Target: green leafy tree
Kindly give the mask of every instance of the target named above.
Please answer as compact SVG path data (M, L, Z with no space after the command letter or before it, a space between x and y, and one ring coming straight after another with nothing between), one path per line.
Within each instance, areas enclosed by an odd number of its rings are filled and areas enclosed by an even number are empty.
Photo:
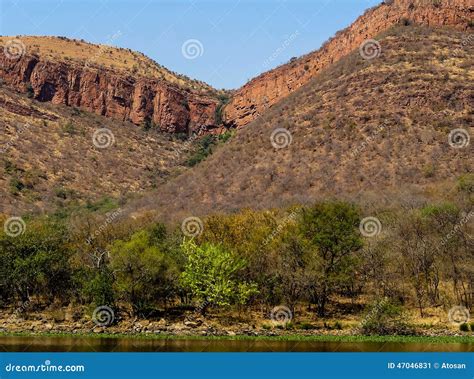
M141 315L151 310L153 305L160 300L165 301L175 295L176 283L179 275L175 262L162 250L157 246L152 243L154 236L147 231L141 231L136 233L127 241L118 240L111 245L109 249L110 253L110 268L113 270L115 278L115 287L118 293L122 298L130 303L134 314Z
M72 286L72 272L69 262L71 252L67 243L68 238L65 228L59 224L39 221L25 223L24 233L15 237L9 236L2 231L0 235L0 290L3 298L15 298L25 302L34 296L38 299L43 296L50 302L56 299L67 300Z
M114 281L113 274L108 267L104 267L99 270L89 271L90 275L87 276L88 280L81 283L82 293L87 300L95 306L103 306L101 305L113 306L115 302L115 296L113 287Z
M324 317L329 296L350 276L348 272L351 254L361 249L363 245L361 237L358 229L360 220L358 211L353 205L342 202L326 202L317 204L310 208L303 210L301 225L301 230L304 236L317 252L317 257L309 263L308 269L312 271L313 283L312 287L315 301L317 305L319 316Z
M246 209L238 213L213 215L206 218L202 235L197 240L198 244L206 242L216 245L220 245L225 249L232 251L236 256L244 260L247 264L239 273L239 277L245 281L258 284L259 294L255 297L266 304L273 305L279 301L277 288L281 283L275 273L275 252L273 245L277 244L278 237L281 232L279 225L286 226L286 215L282 215L281 222L272 211L257 211Z
M219 245L215 245L207 243L199 246L192 240L185 240L182 245L183 252L186 257L186 262L184 271L181 277L181 282L184 288L188 290L193 296L205 304L201 308L201 312L205 314L207 307L211 305L224 306L235 304L244 304L249 300L251 296L257 293L257 288L255 284L242 281L238 279L238 273L245 267L246 263L243 259L239 259L233 253Z

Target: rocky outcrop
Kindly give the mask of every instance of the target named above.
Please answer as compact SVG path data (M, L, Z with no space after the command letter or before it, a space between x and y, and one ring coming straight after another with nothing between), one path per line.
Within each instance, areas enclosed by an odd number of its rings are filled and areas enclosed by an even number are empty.
M355 21L351 26L338 33L319 50L258 76L235 93L231 101L224 110L224 119L228 124L240 127L252 121L266 109L307 83L321 71L360 46L363 42L376 36L383 31L397 24L409 22L429 26L453 26L464 30L472 26L474 11L474 6L472 0L391 0L369 10Z
M210 129L216 127L216 114L221 112L221 106L215 97L185 90L164 80L130 76L104 68L93 68L68 61L56 62L32 55L25 55L13 60L5 54L0 54L0 77L5 84L23 92L29 91L36 100L79 107L101 115L140 124L149 121L168 132L188 132L199 129ZM349 27L338 33L319 50L258 76L233 94L232 98L222 111L225 124L238 127L248 124L266 109L307 83L324 69L359 47L364 41L375 37L383 31L397 24L408 22L431 26L451 26L462 29L472 27L474 11L472 0L387 0L380 5L367 11Z
M54 121L58 119L58 117L52 114L49 114L30 107L24 106L20 104L9 101L1 96L0 98L0 107L8 111L8 112L16 114L16 115L32 117L45 120Z
M90 68L76 63L55 62L33 55L25 55L13 59L5 54L0 54L0 74L3 84L23 92L29 92L29 95L39 101L78 107L100 115L139 124L149 121L164 131L185 133L202 128L212 128L215 124L215 114L219 101L215 98L184 90L174 85L162 80L128 76L105 69Z

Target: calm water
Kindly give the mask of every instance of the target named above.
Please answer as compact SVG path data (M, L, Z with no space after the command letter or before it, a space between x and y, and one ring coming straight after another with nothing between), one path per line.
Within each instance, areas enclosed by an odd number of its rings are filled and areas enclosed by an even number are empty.
M145 352L267 352L336 352L419 352L474 352L474 344L460 344L456 343L442 344L420 343L382 343L366 342L362 343L316 342L261 341L253 340L187 340L161 340L125 338L49 337L0 337L0 351L16 352L21 351L46 351L50 352L69 351L81 351L122 352L126 351Z

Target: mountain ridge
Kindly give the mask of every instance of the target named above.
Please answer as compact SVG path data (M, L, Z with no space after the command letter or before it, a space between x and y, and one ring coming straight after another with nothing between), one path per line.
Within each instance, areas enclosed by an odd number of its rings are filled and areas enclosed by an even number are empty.
M0 37L0 43L5 51L13 44L13 54L0 54L0 74L3 84L20 92L29 92L29 96L41 102L48 102L76 107L104 116L124 121L129 121L138 125L146 123L153 125L166 132L189 133L193 130L210 128L215 125L216 111L219 104L218 91L205 86L206 92L185 88L167 79L136 74L101 64L102 55L117 55L116 61L123 59L120 54L125 52L133 56L140 55L124 49L108 48L101 50L99 46L72 40L66 40L56 37L26 37L22 40ZM37 48L45 41L62 42L62 49L69 48L70 54L77 54L84 48L96 48L96 55L92 54L89 60L79 59L58 59L54 49L51 57L45 53L46 48ZM183 78L191 86L198 82ZM153 72L149 66L143 69Z
M405 22L431 26L447 25L463 30L472 27L474 7L469 0L390 0L368 10L348 27L339 32L318 50L309 53L291 62L261 74L239 89L231 92L218 91L206 84L171 72L142 54L130 50L86 43L61 37L20 37L20 50L26 48L23 39L28 47L22 56L12 59L3 54L0 60L0 75L6 84L21 92L31 91L34 99L79 107L97 114L137 124L147 123L167 132L187 133L212 131L219 133L226 127L242 127L316 76L325 68L357 49L361 43L394 25ZM79 63L71 59L57 61L58 51L69 49L82 58ZM0 37L0 44L11 42L13 37ZM109 57L111 52L118 55L114 60ZM43 46L45 39L50 45ZM132 63L138 61L138 68Z
M227 123L239 127L244 126L263 113L266 109L307 83L324 69L358 48L364 42L390 27L400 23L406 22L430 26L450 26L465 30L471 25L474 7L469 0L391 0L369 9L349 26L338 32L319 49L302 56L293 61L261 74L253 79L234 93L231 100L224 109L224 118Z

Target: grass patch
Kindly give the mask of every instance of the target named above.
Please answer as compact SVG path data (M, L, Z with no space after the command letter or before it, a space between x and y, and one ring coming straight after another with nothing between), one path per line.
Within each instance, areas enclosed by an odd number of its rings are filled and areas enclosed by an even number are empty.
M25 332L9 333L1 332L0 337L65 337L88 338L117 338L171 340L227 340L231 341L240 340L283 341L333 342L352 343L390 343L457 343L474 344L474 337L470 336L370 336L352 335L348 336L326 335L303 336L299 335L263 336L250 336L246 335L228 336L211 336L156 334L107 334L83 333L79 334L67 333L33 333Z

